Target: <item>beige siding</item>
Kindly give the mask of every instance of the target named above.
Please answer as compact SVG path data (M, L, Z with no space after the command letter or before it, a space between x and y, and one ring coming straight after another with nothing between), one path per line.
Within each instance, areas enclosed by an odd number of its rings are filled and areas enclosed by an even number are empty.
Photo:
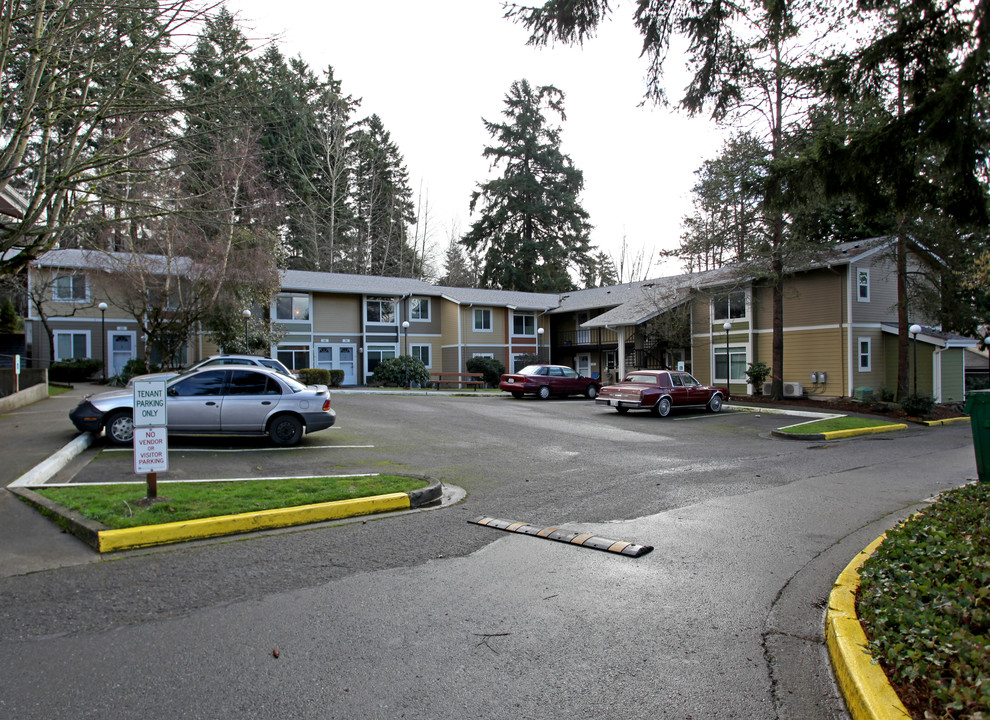
M362 311L362 300L360 296L354 295L318 295L313 298L313 333L346 334L359 334L362 329L361 319Z
M785 331L784 342L783 382L800 382L809 395L839 396L846 394L842 382L845 360L840 351L839 334L838 329ZM810 373L822 371L827 372L827 384L811 384Z
M807 272L788 279L785 286L783 307L785 327L800 327L805 328L839 324L845 321L844 311L845 299L842 278L838 272L826 271ZM772 328L772 313L768 316L766 325L761 327ZM769 306L770 293L768 289L767 293Z

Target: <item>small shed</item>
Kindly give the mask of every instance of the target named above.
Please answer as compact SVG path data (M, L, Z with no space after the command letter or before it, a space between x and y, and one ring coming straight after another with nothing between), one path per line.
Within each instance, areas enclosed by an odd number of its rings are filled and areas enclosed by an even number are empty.
M965 400L966 384L965 361L964 356L967 350L980 344L979 340L944 331L936 327L922 325L916 337L909 335L908 359L909 369L909 388L914 393L916 377L918 394L932 396L937 403L961 402ZM892 368L891 377L896 377L896 337L898 333L898 324L882 323L882 329L892 342L885 342L885 359L888 369Z

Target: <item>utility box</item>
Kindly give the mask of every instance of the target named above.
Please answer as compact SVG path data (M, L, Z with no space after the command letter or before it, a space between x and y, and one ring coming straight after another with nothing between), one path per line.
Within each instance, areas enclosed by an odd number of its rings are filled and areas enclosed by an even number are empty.
M970 415L978 475L979 481L990 482L990 390L970 392L964 410Z

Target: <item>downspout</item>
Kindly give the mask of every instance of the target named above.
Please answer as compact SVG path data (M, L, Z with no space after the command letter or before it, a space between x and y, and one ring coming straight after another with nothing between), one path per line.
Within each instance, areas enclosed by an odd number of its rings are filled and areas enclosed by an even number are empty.
M845 277L846 285L844 293L840 283L840 313L843 297L846 302L847 329L846 334L846 345L847 351L842 365L847 375L843 379L846 384L846 397L852 397L854 389L854 355L858 355L858 346L857 353L850 352L854 342L853 332L852 301L852 265L845 265ZM881 337L881 359L885 359L885 354L883 350Z

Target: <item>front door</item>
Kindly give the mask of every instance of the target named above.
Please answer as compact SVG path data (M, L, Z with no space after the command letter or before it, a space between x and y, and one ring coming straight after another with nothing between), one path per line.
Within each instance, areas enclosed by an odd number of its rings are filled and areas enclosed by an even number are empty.
M316 368L343 370L344 375L342 385L357 385L355 353L355 346L351 344L318 344L315 349L316 353Z
M113 331L108 334L108 345L110 349L110 354L108 372L110 376L118 376L123 374L126 363L136 357L136 332L120 331Z
M590 377L591 371L590 354L584 353L576 355L576 369L579 374L586 377Z

